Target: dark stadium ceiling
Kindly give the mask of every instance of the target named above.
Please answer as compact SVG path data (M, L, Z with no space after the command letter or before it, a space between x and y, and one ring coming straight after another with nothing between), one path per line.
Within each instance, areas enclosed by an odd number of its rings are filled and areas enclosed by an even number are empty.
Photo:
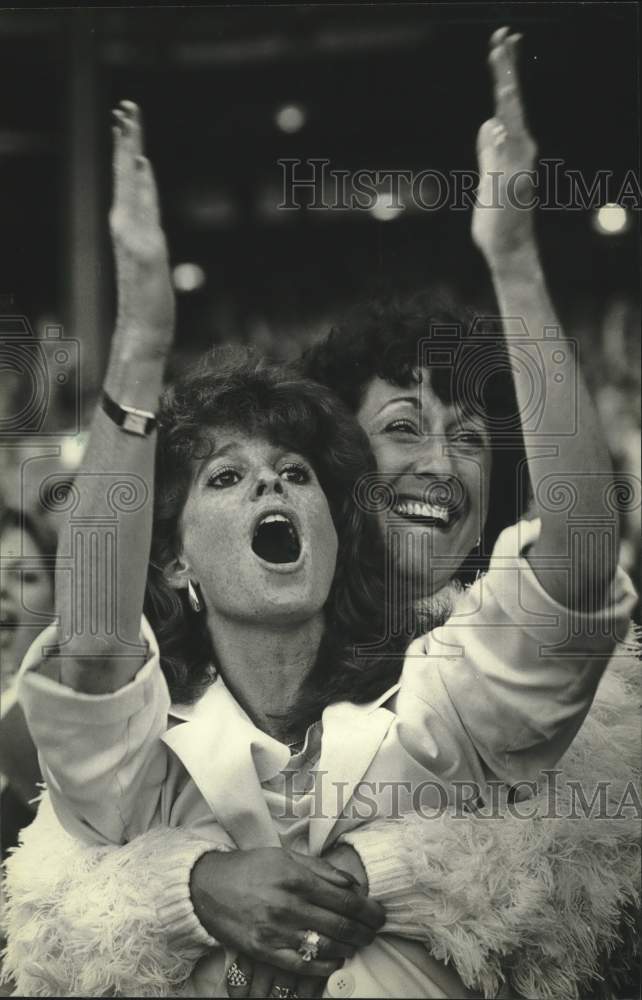
M1 292L14 293L33 312L64 309L68 254L63 252L66 209L75 180L69 160L70 133L87 128L86 143L96 162L95 193L103 219L109 199L109 108L122 96L132 97L144 107L149 149L158 171L165 219L176 259L197 260L208 275L208 291L263 306L292 299L313 311L332 298L350 299L369 283L379 287L398 278L416 286L425 274L481 285L485 272L470 244L467 213L404 213L385 225L364 212L288 213L273 211L281 178L279 158L327 158L338 169L474 170L475 136L480 123L493 112L485 55L489 32L506 22L523 32L523 84L529 119L543 156L559 158L590 177L603 168L613 172L615 189L627 171L638 168L637 9L633 4L446 4L223 6L4 10L0 16L0 153L3 177L0 199L4 230ZM636 291L635 234L601 243L585 213L550 213L541 222L542 236L563 296L614 284ZM91 85L93 121L75 125L69 102L69 82L84 75ZM294 105L300 124L289 133L278 126L277 114Z

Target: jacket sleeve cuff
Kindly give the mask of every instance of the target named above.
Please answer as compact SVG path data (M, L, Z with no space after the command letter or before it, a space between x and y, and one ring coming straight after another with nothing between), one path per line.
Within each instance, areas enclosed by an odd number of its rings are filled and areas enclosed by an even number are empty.
M389 933L399 933L412 938L422 938L422 928L417 919L417 913L421 911L422 895L415 887L416 878L411 860L403 847L402 831L393 823L387 823L385 827L374 825L341 835L340 842L349 844L359 855L368 879L369 896L379 901L384 907L386 915L385 931Z
M218 946L218 941L208 933L196 916L191 899L190 890L190 879L192 869L201 856L212 850L228 851L232 848L225 844L213 844L209 841L199 841L188 843L182 843L163 853L163 857L167 872L167 881L158 904L158 916L164 931L170 949L179 948L182 954L193 946L195 957L200 957L204 949Z
M77 726L80 717L83 727L128 724L132 717L145 709L158 690L163 690L168 710L170 701L164 678L160 670L160 653L157 641L147 619L143 616L141 621L140 640L147 649L148 654L145 662L130 681L115 691L102 694L88 694L74 689L48 676L42 672L54 650L58 650L60 637L58 626L54 623L46 628L31 645L20 667L17 683L18 695L26 714L40 734L41 727L46 734L52 728L60 741L59 725L63 723Z

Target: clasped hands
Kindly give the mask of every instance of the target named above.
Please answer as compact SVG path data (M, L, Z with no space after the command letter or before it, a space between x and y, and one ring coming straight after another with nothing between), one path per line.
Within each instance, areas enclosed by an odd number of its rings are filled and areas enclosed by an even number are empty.
M367 897L366 876L356 852L346 845L335 848L322 859L279 848L207 853L195 864L191 878L191 893L196 915L210 934L229 948L237 951L237 985L227 983L230 997L319 997L327 978L360 948L371 943L386 920L381 905ZM299 950L307 930L317 931L319 938L318 956L306 962Z

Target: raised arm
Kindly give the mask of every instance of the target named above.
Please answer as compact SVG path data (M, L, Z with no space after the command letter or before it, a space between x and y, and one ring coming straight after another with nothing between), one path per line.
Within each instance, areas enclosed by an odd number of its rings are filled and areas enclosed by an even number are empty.
M94 418L84 461L74 483L78 501L60 535L56 589L56 610L60 620L61 645L58 680L79 691L96 694L116 690L131 680L146 659L139 634L151 538L155 435L126 432L99 406ZM151 166L143 154L140 116L136 105L123 101L114 113L114 191L110 222L116 267L118 310L104 390L116 404L156 413L167 357L173 340L174 304L165 239L160 223L156 188Z
M172 342L174 307L165 240L160 226L155 185L149 162L143 157L139 114L135 105L124 101L114 115L114 201L110 219L117 271L118 313L106 378L104 404L95 415L85 460L74 481L74 504L61 531L56 564L56 608L60 624L50 626L29 651L21 669L17 689L57 814L67 830L82 839L100 843L123 843L151 825L162 814L161 780L166 768L166 750L159 738L167 727L170 696L161 670L155 637L141 617L151 541L154 479L155 423L166 360Z
M519 409L523 415L531 405L534 368L545 393L539 425L524 435L536 511L542 522L541 535L526 555L538 579L550 596L573 610L589 612L605 604L616 567L618 555L617 518L607 504L611 462L599 421L571 346L565 340L547 290L535 238L533 205L535 192L532 173L537 149L525 122L517 70L517 50L520 38L503 27L492 36L489 61L494 82L495 116L482 125L478 137L480 183L472 230L474 240L487 260L504 323ZM568 491L572 496L572 526L567 505L555 502ZM557 331L553 345L544 338L553 330ZM575 413L569 413L569 402L575 393Z

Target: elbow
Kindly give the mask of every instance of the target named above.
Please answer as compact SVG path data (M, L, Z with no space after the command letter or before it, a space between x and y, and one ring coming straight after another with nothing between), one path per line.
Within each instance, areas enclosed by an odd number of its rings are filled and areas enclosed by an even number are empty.
M90 695L112 694L131 681L146 660L146 646L140 643L126 644L99 636L76 635L58 646L54 656L49 656L39 671L78 693Z

